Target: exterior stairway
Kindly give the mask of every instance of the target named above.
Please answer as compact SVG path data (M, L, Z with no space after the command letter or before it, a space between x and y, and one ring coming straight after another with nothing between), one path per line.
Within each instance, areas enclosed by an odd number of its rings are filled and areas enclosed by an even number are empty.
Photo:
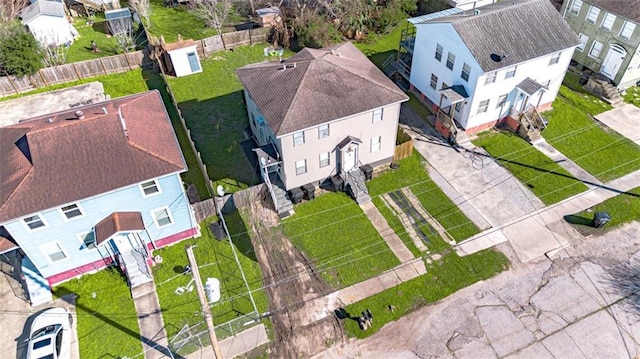
M594 74L589 77L588 81L584 88L591 92L600 97L604 100L610 103L614 108L622 106L624 103L624 99L620 95L618 91L614 86L610 84L609 79L603 75L599 74Z
M142 249L133 249L133 250L126 252L120 254L120 258L125 269L125 272L131 288L136 287L145 283L152 281L151 275L145 259L145 255L142 253Z
M345 178L345 190L355 199L358 204L366 203L371 201L371 198L368 193L368 190L365 184L365 177L363 172L359 169L355 169L346 173ZM348 187L351 190L347 190Z
M279 217L282 218L288 217L294 213L293 209L293 205L291 201L287 197L286 191L277 185L272 185L272 189L275 200L277 202L276 206Z

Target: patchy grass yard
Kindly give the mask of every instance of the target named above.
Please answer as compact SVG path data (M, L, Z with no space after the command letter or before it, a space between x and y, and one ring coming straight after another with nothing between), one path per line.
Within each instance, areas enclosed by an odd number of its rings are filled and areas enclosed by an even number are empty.
M390 32L386 34L377 35L373 34L368 34L366 39L362 42L353 44L359 49L373 62L380 68L389 56L397 54L402 30L405 28L407 23L401 23Z
M640 86L633 86L635 87L628 88L624 97L625 102L628 103L635 105L636 107L640 107Z
M72 293L77 294L76 305L78 338L81 358L112 358L133 357L141 353L143 349L140 340L140 333L137 321L137 316L130 290L123 275L116 269L111 268L77 278L54 287L53 292L57 298Z
M164 7L164 0L150 0L151 14L150 18L151 24L146 30L157 37L164 36L166 43L176 42L179 33L183 39L201 39L218 34L215 29L205 27L204 22L193 15L188 11L186 5L182 5L174 7Z
M379 196L371 199L376 207L383 216L388 224L412 253L414 257L418 257L422 256L422 252L417 248L412 239L405 229L402 223L395 213L388 207L383 199Z
M185 248L195 244L194 252L203 282L211 276L220 280L222 297L220 301L211 305L219 339L232 334L224 323L254 312L246 287L234 258L229 240L219 241L215 239L208 228L209 224L215 222L216 218L211 218L201 223L202 237L190 239L169 247L154 251L154 255L160 255L164 261L152 268L164 320L169 338L175 336L183 326L196 324L204 321L195 289L181 295L175 294L176 288L188 285L193 276L181 274L184 266L188 264ZM267 310L267 296L262 289L262 274L241 216L236 212L225 216L240 263L249 283L259 314ZM238 330L251 318L245 317L234 330ZM197 328L207 330L203 323Z
M590 95L576 93L563 86L558 97L554 103L552 110L543 115L549 120L549 125L542 133L543 137L553 146L595 177L604 182L621 177L640 168L640 147L611 129L601 127L591 116L608 110L610 106Z
M469 220L429 177L424 167L424 158L415 150L413 155L398 162L400 166L397 170L388 170L367 183L369 194L373 197L409 186L426 210L441 224L454 240L461 241L479 233L477 226Z
M411 93L408 93L409 97L408 105L419 115L419 117L425 121L427 121L427 117L428 117L434 114L422 103L420 101L417 96L413 93L409 92Z
M482 147L503 166L524 184L530 188L533 193L547 205L558 202L588 189L584 184L559 165L539 151L517 135L512 133L491 131L483 134L473 143Z
M640 187L637 187L627 192L621 193L590 208L589 211L585 210L573 215L565 216L565 220L573 225L582 235L598 234L602 234L629 222L636 221L640 218ZM595 212L608 212L611 217L611 221L602 228L595 228L590 225Z
M351 198L344 194L330 192L295 207L296 215L282 221L284 232L295 246L313 260L313 264L328 282L336 288L343 288L370 278L392 268L400 263L388 246L361 209Z
M488 249L465 257L460 257L454 252L448 252L439 260L427 265L427 273L423 275L348 306L344 309L355 319L344 319L345 329L350 337L363 338L374 334L387 323L394 321L424 306L435 302L463 288L481 280L487 279L508 268L508 259L501 253L492 249ZM359 329L356 317L365 309L370 309L375 319L372 326L366 332ZM396 308L393 313L387 308L391 304Z

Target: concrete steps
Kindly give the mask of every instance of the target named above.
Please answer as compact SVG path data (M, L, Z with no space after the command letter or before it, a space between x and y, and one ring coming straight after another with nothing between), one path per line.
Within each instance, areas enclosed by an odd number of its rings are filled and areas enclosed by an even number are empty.
M278 214L280 218L286 218L294 213L293 206L292 202L289 199L285 190L276 185L272 186L275 198L277 202Z
M152 281L150 273L143 254L136 249L127 252L121 253L121 257L124 263L124 267L126 268L126 275L130 285L133 288L138 286Z

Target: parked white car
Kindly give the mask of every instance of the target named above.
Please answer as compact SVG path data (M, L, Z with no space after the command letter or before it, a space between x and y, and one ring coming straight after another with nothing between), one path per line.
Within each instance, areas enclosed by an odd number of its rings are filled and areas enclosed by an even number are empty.
M69 359L71 356L71 331L72 317L69 311L64 308L51 308L40 313L34 320L31 326L28 343L27 359Z

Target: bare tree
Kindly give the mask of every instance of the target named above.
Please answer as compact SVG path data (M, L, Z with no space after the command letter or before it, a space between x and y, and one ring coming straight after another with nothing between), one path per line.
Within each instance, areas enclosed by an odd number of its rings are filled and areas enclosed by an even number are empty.
M129 0L129 4L138 14L144 20L144 24L147 28L151 28L150 17L151 13L150 2L149 0Z
M29 4L29 0L0 0L0 23L6 23L11 21L17 18L23 8Z
M189 7L192 14L204 21L207 27L215 28L219 34L222 34L222 27L224 24L231 9L232 5L230 0L191 0L189 3Z

